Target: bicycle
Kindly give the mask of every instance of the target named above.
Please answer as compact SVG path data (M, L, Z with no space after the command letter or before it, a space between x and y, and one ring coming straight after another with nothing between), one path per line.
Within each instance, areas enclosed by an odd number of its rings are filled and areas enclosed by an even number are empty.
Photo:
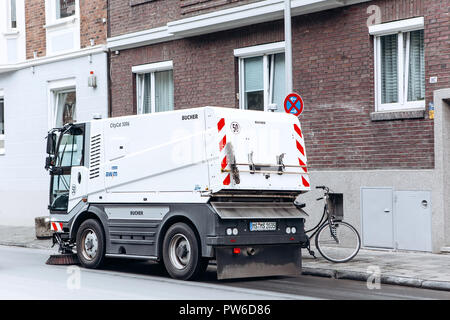
M324 200L324 207L323 214L318 224L305 232L312 234L308 238L306 249L308 250L309 254L316 258L314 251L311 250L310 245L311 239L315 236L315 246L322 256L329 261L337 263L347 262L354 258L359 252L361 245L361 239L359 233L353 226L336 216L336 205L330 198L330 189L325 186L316 186L316 189L324 189L324 196L317 199L317 201Z

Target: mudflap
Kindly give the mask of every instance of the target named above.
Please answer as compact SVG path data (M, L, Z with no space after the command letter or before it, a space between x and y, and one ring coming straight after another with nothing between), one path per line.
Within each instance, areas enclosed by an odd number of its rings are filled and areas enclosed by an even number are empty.
M301 245L285 245L274 245L223 247L216 247L217 274L218 280L227 279L254 277L277 276L287 275L288 276L296 276L301 274Z

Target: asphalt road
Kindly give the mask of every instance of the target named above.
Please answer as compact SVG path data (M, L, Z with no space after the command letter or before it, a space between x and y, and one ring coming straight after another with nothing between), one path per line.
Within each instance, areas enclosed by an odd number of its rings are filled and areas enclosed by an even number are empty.
M265 300L288 299L450 299L450 292L445 292L381 284L381 289L369 290L364 282L332 279L308 276L292 277L279 277L217 281L215 273L215 266L210 266L207 272L199 281L189 282L170 279L159 265L151 262L128 260L109 259L101 270L92 270L69 266L49 266L44 264L52 251L0 246L0 299L189 299L208 299L225 300L256 299Z

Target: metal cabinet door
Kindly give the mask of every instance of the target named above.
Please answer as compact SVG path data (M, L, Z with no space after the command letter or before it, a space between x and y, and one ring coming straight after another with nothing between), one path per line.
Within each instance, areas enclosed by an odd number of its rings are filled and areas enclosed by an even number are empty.
M431 192L427 191L395 191L395 223L396 245L397 249L424 251L432 251L431 228Z
M362 221L362 238L363 246L368 247L393 248L394 243L393 226L393 192L392 188L361 188L361 199Z

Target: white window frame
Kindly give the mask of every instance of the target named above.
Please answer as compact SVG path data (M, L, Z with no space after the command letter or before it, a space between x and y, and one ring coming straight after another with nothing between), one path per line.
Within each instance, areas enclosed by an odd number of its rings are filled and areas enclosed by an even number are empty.
M269 57L273 58L276 53L285 53L285 41L279 42L236 49L234 51L234 56L239 59L239 109L245 109L245 82L244 61L246 58L259 57L263 57L263 72L264 94L264 111L269 111L269 105L271 104L273 92L270 87L270 83L273 83L274 69L274 63L269 64ZM272 70L268 70L270 65ZM272 79L269 79L271 75Z
M3 148L0 148L0 155L4 155L5 153L6 145L6 134L0 134L0 141L3 141ZM3 101L4 111L3 109L4 115L3 113L4 121L6 116L5 107L6 103L5 102L5 95L3 90L1 88L0 90L0 99L4 100Z
M141 65L133 66L132 69L132 73L136 74L136 94L137 110L137 114L143 114L143 108L141 94L142 96L141 88L143 88L144 82L143 74L150 74L150 78L151 83L150 88L151 93L150 100L151 114L156 112L155 75L156 72L173 70L173 60L159 62Z
M425 100L415 101L408 101L408 84L410 37L410 31L424 30L424 17L415 18L376 25L369 27L369 34L374 36L374 65L375 101L376 111L380 112L406 110L425 110ZM397 59L398 99L398 103L381 103L382 99L381 85L381 36L397 34L397 44L398 48ZM404 48L404 38L406 35L406 43ZM404 51L406 47L406 52Z
M53 81L49 81L47 91L48 89L48 116L49 114L48 122L48 126L49 130L56 127L56 118L58 113L57 109L58 105L57 97L59 93L68 92L74 91L77 92L76 82L76 78L68 78L70 79L65 79Z

